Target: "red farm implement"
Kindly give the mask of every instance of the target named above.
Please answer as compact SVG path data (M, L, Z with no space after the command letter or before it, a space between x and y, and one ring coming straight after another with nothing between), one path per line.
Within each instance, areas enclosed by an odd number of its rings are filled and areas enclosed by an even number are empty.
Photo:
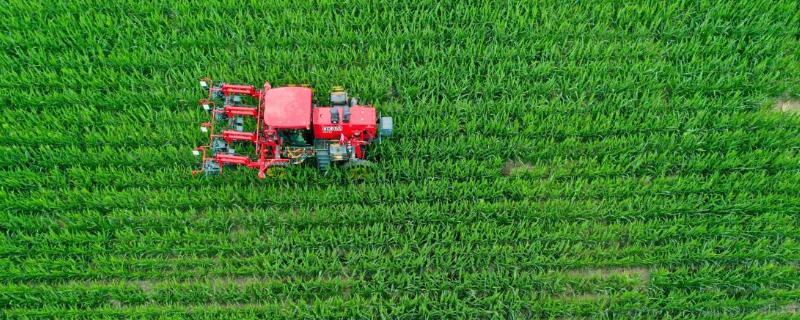
M379 117L372 105L359 105L356 98L349 97L346 91L336 86L330 94L331 106L317 106L313 101L313 90L307 87L272 87L266 82L261 90L251 85L240 85L223 83L215 84L209 79L202 79L199 84L208 91L208 97L199 101L201 107L210 113L210 121L201 124L201 131L209 133L209 144L194 149L193 153L201 158L201 168L192 172L208 175L220 174L223 168L236 165L257 169L259 178L265 178L267 170L274 166L283 166L303 163L313 158L321 172L325 172L334 164L343 164L347 166L359 166L370 165L365 158L365 147L392 134L393 125L391 117Z

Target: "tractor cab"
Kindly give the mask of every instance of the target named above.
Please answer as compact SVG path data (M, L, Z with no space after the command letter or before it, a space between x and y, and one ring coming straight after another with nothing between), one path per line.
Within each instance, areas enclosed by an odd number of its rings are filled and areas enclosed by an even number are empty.
M312 157L314 152L312 145L313 138L310 133L313 91L306 87L279 87L265 90L262 98L263 122L265 130L273 130L282 143L283 152L296 164L304 161L307 157Z

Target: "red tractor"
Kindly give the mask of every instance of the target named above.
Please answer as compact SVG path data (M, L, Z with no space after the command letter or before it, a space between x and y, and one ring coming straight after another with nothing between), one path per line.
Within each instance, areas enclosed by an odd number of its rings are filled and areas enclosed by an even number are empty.
M198 103L211 114L210 121L201 124L201 131L209 133L209 144L195 149L192 154L201 158L201 169L194 170L193 174L202 173L209 175L220 174L224 167L238 165L258 169L258 178L265 178L265 174L271 167L302 163L314 157L318 168L325 173L335 162L348 166L365 166L370 164L365 158L365 147L392 134L393 124L391 117L379 117L372 105L359 105L356 98L351 98L343 88L335 86L330 95L331 106L318 106L313 103L313 89L303 86L273 87L267 82L260 91L251 85L240 85L223 83L215 84L209 79L202 79L199 84L208 91L208 97Z

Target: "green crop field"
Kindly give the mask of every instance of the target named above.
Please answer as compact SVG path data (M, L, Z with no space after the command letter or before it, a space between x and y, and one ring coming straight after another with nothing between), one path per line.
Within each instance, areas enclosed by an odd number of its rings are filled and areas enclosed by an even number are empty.
M796 1L468 1L163 1L66 1L0 0L0 318L313 318L577 318L800 317L800 3ZM207 140L198 125L208 117L196 102L205 95L196 80L205 76L236 83L311 84L320 100L337 84L395 119L395 136L368 152L377 167L360 180L339 169L322 176L314 166L292 167L285 174L261 181L254 170L232 169L217 177L192 177L197 161L190 151Z

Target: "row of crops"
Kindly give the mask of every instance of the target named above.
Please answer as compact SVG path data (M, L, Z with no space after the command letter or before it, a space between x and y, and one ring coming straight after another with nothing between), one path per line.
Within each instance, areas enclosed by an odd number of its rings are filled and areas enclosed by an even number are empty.
M0 104L4 105L0 144L0 308L3 318L373 318L580 318L797 317L800 303L800 120L790 109L800 105L800 5L795 1L556 2L322 1L313 2L261 1L59 1L55 2L11 0L0 8ZM321 99L336 84L395 119L395 135L367 153L378 167L358 179L339 169L322 176L314 166L296 167L261 181L253 171L232 169L213 179L190 175L198 160L189 151L206 140L198 125L207 118L195 102L204 95L195 80L204 77L260 85L312 84Z

